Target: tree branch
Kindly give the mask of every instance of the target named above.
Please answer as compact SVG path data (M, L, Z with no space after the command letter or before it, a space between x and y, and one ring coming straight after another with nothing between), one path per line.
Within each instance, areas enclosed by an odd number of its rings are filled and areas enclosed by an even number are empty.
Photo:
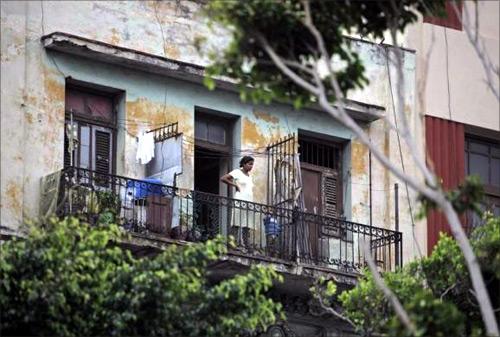
M330 63L330 57L326 50L323 39L320 33L311 21L309 1L303 0L306 16L304 23L316 39L323 58L327 60L326 64L329 72L330 83L334 90L337 98L340 102L337 110L332 107L326 96L326 91L320 80L317 84L320 89L318 95L320 105L328 112L354 132L361 142L369 148L377 159L401 180L406 182L416 190L430 198L437 192L435 190L422 185L419 181L401 171L400 169L393 165L385 155L381 153L379 149L372 144L369 138L366 134L359 126L346 112L343 105L345 99L341 91Z
M451 285L441 294L440 299L442 300L448 293L450 291L454 288L455 288L456 284L457 283L454 283Z
M292 68L303 71L307 73L312 76L314 76L313 70L302 64L298 62L286 59L281 59L284 65L285 65ZM257 60L257 63L264 65L277 65L273 62L275 61L261 60Z
M260 33L256 33L257 40L261 43L261 45L266 52L280 70L291 79L298 85L302 87L306 90L316 95L319 94L318 88L314 86L310 83L306 81L302 78L295 72L288 67L277 54L265 38Z
M383 292L385 296L389 301L394 309L396 314L400 320L411 333L413 336L417 335L416 328L414 324L410 319L407 313L398 299L395 295L386 285L379 273L376 267L371 254L369 247L369 243L365 241L364 245L364 249L367 263L370 270L373 276L374 280L378 287Z
M500 70L494 66L485 50L484 46L481 46L480 40L478 37L479 32L477 31L478 25L476 25L476 30L475 35L471 30L469 13L465 2L463 6L464 19L462 19L461 14L455 2L452 1L451 3L454 10L457 16L461 22L463 28L466 33L467 37L478 57L484 69L486 77L486 82L488 87L495 97L500 101L500 94L499 89L495 83L492 74L496 75L497 80L499 80L500 74ZM478 23L476 20L476 24Z
M498 335L498 326L495 319L492 307L478 263L463 229L457 214L441 189L437 187L435 178L417 156L415 151L411 151L414 159L420 169L424 174L426 180L433 188L424 186L392 164L387 157L380 152L370 141L369 137L345 111L342 103L338 110L334 109L329 102L322 82L315 76L318 87L314 87L308 82L306 87L296 73L290 73L288 68L287 76L307 90L318 96L320 104L324 109L354 132L361 142L367 146L381 163L400 179L425 196L434 201L445 214L453 234L464 255L469 271L473 286L477 293L483 319L489 335ZM335 92L337 99L343 103L344 99L330 63L330 57L326 50L322 36L312 22L308 0L304 0L305 17L304 24L311 32L317 41L321 53L326 62L329 73L330 82ZM400 86L403 79L400 49L396 47L398 77ZM407 123L402 107L402 98L399 102L399 109L405 130L408 130ZM411 149L417 149L408 132L403 132L404 137ZM271 57L275 62L279 60L279 56L275 53ZM281 62L277 65L281 70L285 66ZM267 43L266 52L270 53L270 47ZM394 28L391 32L396 43ZM403 97L400 89L399 91L399 97Z
M479 264L461 224L459 217L449 201L445 197L444 193L438 193L435 199L431 198L444 213L450 226L452 233L464 255L473 286L478 296L478 302L480 306L483 321L485 325L488 335L497 336L499 335L498 325L496 321L493 309L479 265ZM396 57L399 83L398 88L398 95L402 95L402 84L403 80L401 56L401 52L397 45L396 32L394 25L391 30L391 34L396 48ZM399 109L403 123L407 122L401 106L402 100L400 96L399 101L400 104ZM458 10L454 2L452 3L458 16ZM409 137L409 144L413 144L413 140ZM420 163L420 160L414 156L417 163ZM427 168L425 167L423 172L429 172Z
M316 290L316 294L317 294L316 298L318 299L320 306L325 312L333 315L340 319L345 321L355 328L356 326L349 318L341 314L334 309L330 306L326 305L322 296L321 295L319 287L315 284Z
M477 258L474 253L456 212L453 208L450 202L446 199L444 195L440 195L436 202L438 206L444 213L450 226L451 231L459 246L464 256L472 283L480 309L487 333L490 336L498 336L499 334L498 326L491 302Z

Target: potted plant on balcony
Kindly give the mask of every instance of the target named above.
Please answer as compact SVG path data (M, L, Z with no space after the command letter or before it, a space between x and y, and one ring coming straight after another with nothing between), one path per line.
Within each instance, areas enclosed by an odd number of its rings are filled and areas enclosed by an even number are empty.
M102 191L97 191L96 193L99 207L100 211L97 219L97 223L102 224L112 224L110 223L120 224L120 218L119 216L121 208L121 201L118 195L109 190L104 190Z
M190 231L193 227L193 218L194 220L193 214L191 214L187 212L181 211L179 217L179 225L175 227L172 228L171 233L171 237L175 239L186 240L190 235Z

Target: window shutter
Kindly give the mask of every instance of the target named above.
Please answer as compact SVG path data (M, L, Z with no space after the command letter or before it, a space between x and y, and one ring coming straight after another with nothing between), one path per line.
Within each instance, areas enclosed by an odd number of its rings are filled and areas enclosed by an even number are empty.
M109 132L99 130L95 130L95 156L94 160L95 164L95 172L102 174L111 174L111 133Z
M329 217L338 217L339 213L338 207L339 203L339 183L337 173L332 171L323 172L323 190L322 197L323 209L323 215Z
M69 167L71 164L71 159L69 151L68 152L69 146L69 140L67 136L66 132L64 132L64 167Z

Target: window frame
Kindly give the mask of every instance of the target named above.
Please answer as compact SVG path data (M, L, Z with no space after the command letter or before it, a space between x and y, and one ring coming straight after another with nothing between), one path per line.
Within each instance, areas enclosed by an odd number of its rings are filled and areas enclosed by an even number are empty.
M500 157L494 156L492 154L491 148L495 146L500 150L500 142L493 139L482 137L475 134L466 133L464 140L464 162L465 175L468 176L471 174L470 169L470 154L473 153L484 155L483 153L471 152L470 147L471 142L482 144L488 146L488 183L491 179L492 167L491 162L492 158L500 159ZM485 192L481 206L485 206L500 205L500 203L494 202L500 200L500 186L495 186L488 184L484 184L484 192ZM467 212L466 217L467 230L469 231L478 226L481 222L476 215L471 212Z
M110 171L108 174L112 175L116 173L117 147L117 106L116 101L117 95L115 94L90 88L84 87L80 85L72 84L66 86L65 95L68 95L71 90L82 92L86 94L109 98L111 102L111 118L108 122L101 118L97 118L93 116L86 115L85 113L69 110L65 101L65 127L73 120L78 126L78 139L81 140L81 126L89 126L89 166L88 170L95 171L95 159L92 157L95 152L95 135L96 130L107 132L111 133L110 159ZM80 149L79 147L75 150L73 164L76 167L80 167ZM63 150L65 157L66 155L66 146L64 145ZM64 137L67 138L65 129L65 133ZM66 162L64 159L64 164L66 167Z
M232 119L219 116L201 111L196 111L195 115L194 136L196 146L212 151L220 152L226 154L230 154L232 151L233 125L234 121ZM220 126L224 129L225 133L225 140L224 144L216 143L210 141L206 139L197 138L196 133L197 123L205 123L207 126L207 133L208 131L208 125L212 124Z
M331 147L337 152L336 164L334 168L323 166L302 161L302 152L299 145L300 160L300 164L303 168L320 173L321 175L321 180L322 184L320 194L321 202L321 215L330 217L324 213L326 212L325 181L327 177L335 177L337 181L337 196L336 210L337 214L334 218L340 218L344 217L345 211L344 212L343 183L342 175L343 169L343 158L344 144L338 141L323 139L308 135L299 134L298 143L300 146L301 141Z
M495 186L490 184L492 171L492 166L491 164L492 158L500 159L500 157L494 156L492 154L491 148L497 146L500 150L500 142L496 142L489 139L484 138L473 135L467 134L465 136L464 153L465 151L465 164L466 176L471 175L470 168L470 154L477 154L484 155L483 153L475 152L471 151L469 147L471 142L481 144L488 146L488 183L484 183L484 187L486 194L492 195L500 198L500 186Z

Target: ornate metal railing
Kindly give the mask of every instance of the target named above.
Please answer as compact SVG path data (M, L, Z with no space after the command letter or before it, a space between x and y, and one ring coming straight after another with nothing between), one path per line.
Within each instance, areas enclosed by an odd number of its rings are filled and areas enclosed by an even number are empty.
M235 239L237 250L244 254L312 264L352 272L357 271L365 265L364 245L368 245L375 260L381 270L391 270L402 264L402 234L398 232L364 225L343 220L224 197L207 193L177 188L160 184L153 180L141 180L99 173L84 169L71 167L63 170L61 174L58 201L58 215L77 215L92 224L99 222L110 222L117 223L127 231L162 236L180 240L193 241L203 241L214 237L219 234L226 236L232 235Z

